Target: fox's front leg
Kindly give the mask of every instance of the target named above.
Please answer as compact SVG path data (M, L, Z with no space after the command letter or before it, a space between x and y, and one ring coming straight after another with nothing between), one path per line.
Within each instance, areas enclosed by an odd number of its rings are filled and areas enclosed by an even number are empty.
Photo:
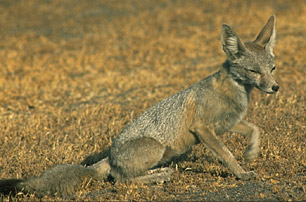
M255 159L260 149L259 150L260 142L260 135L259 128L253 124L246 121L241 121L233 126L230 131L233 132L239 133L245 136L249 136L250 138L248 144L248 146L244 154L244 157L247 162L249 162Z
M219 139L216 135L214 130L213 127L209 127L203 124L202 124L200 125L199 125L194 128L194 132L205 145L223 162L236 176L238 178L244 180L248 180L255 177L257 175L252 171L247 172L243 170L243 169L238 163L237 161L232 154L228 149Z

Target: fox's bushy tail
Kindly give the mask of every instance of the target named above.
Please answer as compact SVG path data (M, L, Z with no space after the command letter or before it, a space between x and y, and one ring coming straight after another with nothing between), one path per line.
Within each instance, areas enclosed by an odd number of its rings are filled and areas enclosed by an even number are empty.
M37 197L41 197L47 195L53 195L64 196L73 194L78 186L80 186L85 179L90 179L101 180L108 176L110 172L110 167L108 157L91 166L85 167L78 165L58 165L42 174L40 177L35 177L22 180L23 179L10 179L0 180L0 193L6 195L12 194L13 196L19 192L28 193L34 193Z

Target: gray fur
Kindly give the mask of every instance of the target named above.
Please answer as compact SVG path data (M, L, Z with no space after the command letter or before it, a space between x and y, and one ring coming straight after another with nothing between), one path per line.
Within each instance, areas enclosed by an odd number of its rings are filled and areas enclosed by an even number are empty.
M271 16L267 23L253 42L243 43L237 34L227 25L223 25L221 37L223 50L228 58L219 71L184 90L172 96L161 101L145 111L128 125L117 137L112 146L108 157L93 165L85 168L77 165L64 165L58 166L46 172L40 177L28 179L21 182L12 180L10 186L0 185L0 190L6 190L16 184L15 189L27 192L34 192L39 195L50 195L54 194L65 195L73 193L76 187L86 178L103 179L110 174L118 181L130 181L146 183L155 182L161 182L170 179L171 172L169 168L151 170L156 166L160 165L185 152L193 145L202 142L240 179L247 180L256 176L254 172L248 172L243 170L227 147L217 137L227 131L238 132L251 138L244 156L247 162L253 160L259 151L260 136L258 127L243 120L246 113L251 91L255 87L267 93L275 93L279 88L273 77L275 66L273 60L273 49L275 41L275 16Z

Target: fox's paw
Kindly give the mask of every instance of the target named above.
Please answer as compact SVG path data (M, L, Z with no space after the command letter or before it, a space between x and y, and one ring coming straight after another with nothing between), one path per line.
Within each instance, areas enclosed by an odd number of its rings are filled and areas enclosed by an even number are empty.
M256 173L253 171L249 171L247 172L241 173L237 175L237 178L241 180L246 181L251 179L256 178Z
M167 168L159 168L147 171L146 175L137 177L131 180L134 182L139 183L149 184L152 183L156 183L160 184L171 180L171 176L173 172L174 171L170 168L166 167Z

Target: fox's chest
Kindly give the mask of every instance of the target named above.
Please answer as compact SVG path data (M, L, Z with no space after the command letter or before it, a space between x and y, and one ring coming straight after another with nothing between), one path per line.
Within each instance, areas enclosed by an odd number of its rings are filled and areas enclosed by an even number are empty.
M220 134L225 132L232 128L233 125L242 120L246 113L249 101L248 100L248 93L243 86L239 85L234 81L230 79L222 79L218 77L221 77L217 74L213 77L207 81L207 86L204 90L199 93L198 97L203 97L199 100L199 104L196 111L197 115L195 120L201 120L207 124L214 127L217 134Z
M217 134L221 134L231 129L234 125L242 120L246 114L248 105L248 95L245 93L241 93L234 96L232 96L220 95L215 98L217 103L213 113L214 113L213 118L213 124L215 127L215 131Z

